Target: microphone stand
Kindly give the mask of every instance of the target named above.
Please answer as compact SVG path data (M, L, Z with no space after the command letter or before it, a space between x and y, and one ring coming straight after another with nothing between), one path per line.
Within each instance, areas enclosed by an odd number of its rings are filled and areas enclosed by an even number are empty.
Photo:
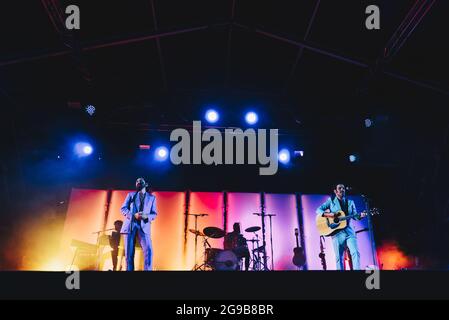
M327 268L325 256L324 250L323 241L326 241L325 240L324 236L320 236L320 252L319 257L320 257L323 270L327 270Z
M100 250L100 234L104 233L107 230L101 230L99 231L94 232L91 234L97 234L96 245L97 249L95 261L95 270L98 271L99 271L100 262L102 253L102 250Z
M273 245L272 228L272 217L277 215L275 214L266 214L268 215L265 215L269 217L270 225L270 235L271 253L271 263L272 269L270 270L274 271L274 262Z
M256 215L261 216L262 224L262 238L263 258L263 263L264 271L269 271L268 267L267 266L266 244L265 231L265 219L264 219L266 215L265 212L265 194L266 193L262 192L260 193L261 199L261 213L255 213Z
M373 258L373 262L376 269L377 270L379 269L379 265L378 260L376 247L374 239L374 234L373 229L372 218L370 212L370 199L364 195L360 195L363 197L365 204L365 209L367 213L368 224L368 228L371 245L372 252Z
M370 212L370 200L366 195L361 192L359 192L364 201L365 206L365 210L367 214L368 224L368 228L371 247L372 253L372 257L374 265L377 270L379 269L379 265L377 255L376 247L374 237L373 227L372 220ZM347 188L347 190L352 190L355 188Z

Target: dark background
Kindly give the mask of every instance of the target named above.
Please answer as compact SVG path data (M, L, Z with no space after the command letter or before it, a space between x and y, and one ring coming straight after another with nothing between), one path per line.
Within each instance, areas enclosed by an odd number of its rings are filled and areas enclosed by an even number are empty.
M110 1L32 1L26 2L9 1L0 4L0 91L2 147L0 197L0 269L13 269L20 265L20 255L13 248L24 240L23 223L28 219L42 219L52 231L57 231L64 219L71 187L132 189L136 176L146 176L156 190L243 191L330 193L335 183L342 182L353 187L353 192L369 195L383 214L375 220L377 243L395 240L406 253L420 257L424 268L447 268L449 264L448 236L449 214L449 124L447 113L449 99L448 50L445 40L448 29L445 19L449 8L447 1L304 1L197 1L145 0L120 2ZM138 144L169 144L170 129L192 125L192 120L201 120L208 105L220 111L220 127L245 127L242 114L251 107L259 113L258 128L280 128L279 145L294 150L304 150L304 157L292 159L290 166L281 166L275 176L258 176L258 166L177 166L153 162L151 152L139 151ZM72 32L65 30L57 10L65 17L64 7L76 3L81 9L81 30ZM379 5L381 15L381 30L365 29L365 7L371 4ZM393 51L390 46L410 11L423 18L410 23L404 43ZM71 144L82 139L92 142L94 154L86 159L76 159L72 153ZM91 117L83 109L88 103L96 106L96 114ZM348 162L348 154L358 154L357 163ZM373 120L373 126L367 129L363 123L366 118Z

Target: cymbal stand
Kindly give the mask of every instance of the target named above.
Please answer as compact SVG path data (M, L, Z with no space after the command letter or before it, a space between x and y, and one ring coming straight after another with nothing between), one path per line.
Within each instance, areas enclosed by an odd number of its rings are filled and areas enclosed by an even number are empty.
M259 246L259 240L258 235L255 231L254 234L256 239L252 239L256 241L252 241L252 260L251 258L252 264L252 270L255 271L260 271L261 269L261 262ZM254 242L256 242L257 248L255 248Z
M195 220L195 246L194 244L195 249L194 254L194 258L195 264L192 270L194 271L196 270L200 267L197 263L197 248L198 234L197 221L198 217L202 217L205 215L203 214L194 214L186 213L186 215L194 216Z
M207 269L208 264L206 252L207 250L207 246L211 247L211 246L207 240L207 237L204 237L203 243L204 251L203 258L203 262L201 265L197 266L194 267L193 271L206 271Z
M260 265L260 271L269 271L268 264L268 257L266 251L265 231L265 226L264 217L269 215L265 214L264 210L263 208L262 213L253 213L253 214L261 217L262 223L262 247L261 245L262 250L257 250L258 256L259 259L260 257L259 253L263 254L262 255L262 259L259 261ZM271 216L270 219L271 221Z

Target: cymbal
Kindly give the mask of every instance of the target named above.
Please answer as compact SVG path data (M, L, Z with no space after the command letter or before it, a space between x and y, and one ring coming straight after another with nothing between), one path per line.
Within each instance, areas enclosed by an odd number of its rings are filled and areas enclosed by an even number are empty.
M244 230L247 232L255 232L260 230L262 228L258 226L254 226L252 227L250 227Z
M189 229L190 232L199 236L203 236L204 238L205 234L200 231L198 231L194 229Z
M203 229L203 233L207 236L211 238L221 238L225 236L225 231L219 228L211 226L212 227L207 227Z

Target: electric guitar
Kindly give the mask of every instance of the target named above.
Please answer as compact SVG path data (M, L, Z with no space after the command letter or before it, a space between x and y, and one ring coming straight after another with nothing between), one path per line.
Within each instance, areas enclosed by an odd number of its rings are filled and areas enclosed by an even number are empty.
M305 262L305 258L304 249L303 248L299 246L299 242L298 235L299 235L298 228L295 228L296 243L296 247L293 249L294 255L292 259L293 264L298 267L300 267L304 265L306 261Z
M316 224L318 231L321 236L331 236L338 232L339 230L344 229L348 225L347 221L359 215L347 215L344 211L340 211L336 212L333 217L324 217L320 215L317 215L316 220ZM375 215L379 214L378 209L372 208L369 213L362 211L368 214Z

